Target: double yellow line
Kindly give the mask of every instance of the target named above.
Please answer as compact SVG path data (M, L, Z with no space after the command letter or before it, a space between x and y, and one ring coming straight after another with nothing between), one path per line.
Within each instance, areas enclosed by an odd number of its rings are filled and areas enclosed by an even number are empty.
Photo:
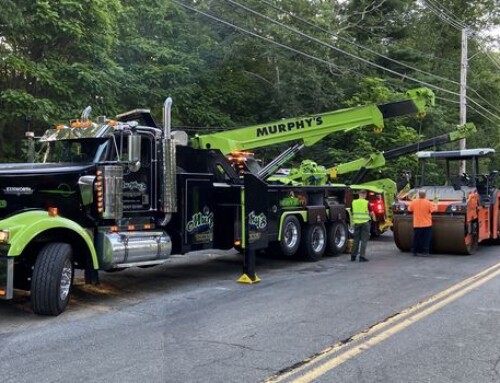
M274 375L264 381L264 383L275 383L287 381L295 383L306 383L311 382L349 360L405 329L414 323L424 318L491 280L500 274L500 262L490 267L413 306L406 309L384 321L377 324L353 336L346 342L339 342L316 355L304 361L296 367L285 372ZM355 347L349 347L355 343Z

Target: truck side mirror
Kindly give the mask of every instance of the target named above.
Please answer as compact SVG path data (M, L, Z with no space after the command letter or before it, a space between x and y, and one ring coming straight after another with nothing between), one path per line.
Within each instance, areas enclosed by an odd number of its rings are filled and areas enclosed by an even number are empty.
M132 134L128 136L128 166L131 172L135 172L139 170L141 166L140 159L141 161L141 136Z

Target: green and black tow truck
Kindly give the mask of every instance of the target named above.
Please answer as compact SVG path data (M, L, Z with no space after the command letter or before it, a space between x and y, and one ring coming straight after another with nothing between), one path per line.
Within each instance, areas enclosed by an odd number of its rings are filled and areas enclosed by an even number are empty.
M288 119L189 139L183 131L172 131L170 121L171 98L165 101L163 126L156 124L149 110L139 109L118 115L113 121L101 116L94 122L89 119L90 110L86 109L78 121L47 130L38 141L42 146L34 163L0 164L0 299L12 299L15 289L30 291L33 312L45 315L59 315L68 304L75 268L84 270L86 283L98 281L98 270L115 271L135 266L148 267L165 263L171 254L181 254L204 249L229 249L239 245L245 252L242 282L256 282L254 255L256 249L272 247L291 257L299 256L308 261L318 260L325 252L342 252L346 240L335 235L337 226L346 227L345 186L310 186L270 185L263 180L303 145L311 145L329 134L368 125L382 130L385 118L424 113L433 98L432 91L425 89L411 90L403 100L383 105L368 105L315 115ZM299 142L276 161L255 173L238 173L227 157L232 152L256 148L288 141Z

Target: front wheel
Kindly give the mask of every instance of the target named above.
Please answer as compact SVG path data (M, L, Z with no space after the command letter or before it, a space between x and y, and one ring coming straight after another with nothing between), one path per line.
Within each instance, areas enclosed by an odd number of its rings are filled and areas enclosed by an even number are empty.
M328 254L337 255L342 254L345 250L347 245L348 239L348 231L347 226L345 222L333 222L328 226L327 233L327 250L326 250Z
M319 223L315 224L306 224L300 247L300 252L302 259L311 262L315 262L320 260L324 254L326 249L327 244L326 237L326 229L323 223Z
M69 300L69 296L74 274L74 268L72 260L72 249L70 245L65 243L49 243L42 248L39 253L34 266L31 288L31 300L34 313L42 315L49 315L56 316L62 313L65 309Z

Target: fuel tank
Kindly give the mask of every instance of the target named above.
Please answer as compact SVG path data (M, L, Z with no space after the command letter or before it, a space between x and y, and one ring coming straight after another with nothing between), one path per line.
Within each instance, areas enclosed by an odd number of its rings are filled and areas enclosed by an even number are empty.
M143 232L133 231L131 232L100 232L97 237L97 250L99 259L99 263L102 269L106 270L132 266L159 263L170 256L172 249L171 237L166 233L162 231L151 231Z

